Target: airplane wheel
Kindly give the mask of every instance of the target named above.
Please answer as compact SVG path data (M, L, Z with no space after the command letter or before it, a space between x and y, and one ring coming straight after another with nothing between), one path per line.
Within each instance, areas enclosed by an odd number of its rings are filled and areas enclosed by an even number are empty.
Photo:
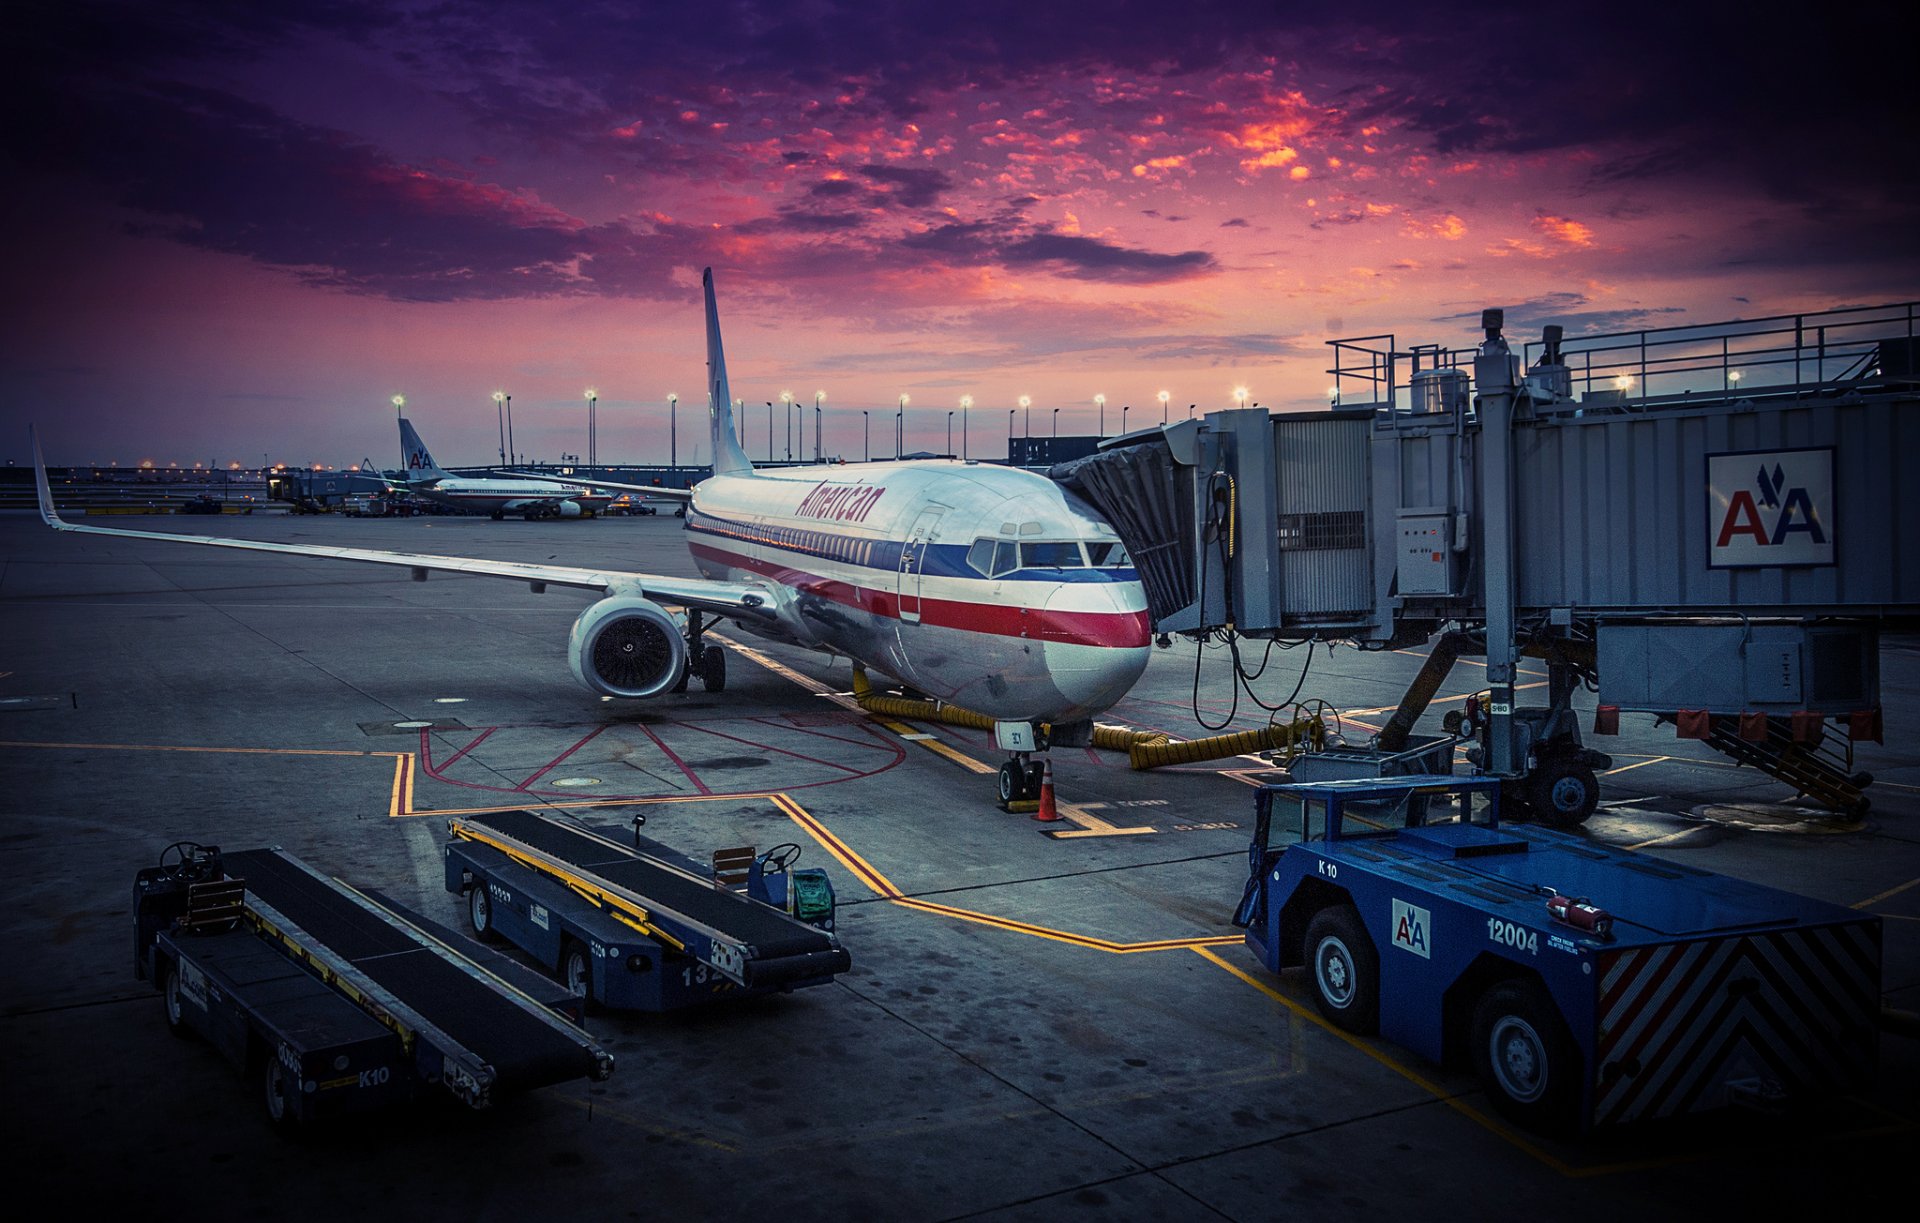
M716 693L724 691L726 683L726 656L723 650L710 645L705 651L702 659L701 678L706 691Z
M1018 762L1009 760L1001 766L998 777L998 792L1000 800L1004 803L1018 801L1025 797L1025 774Z
M1025 791L1028 795L1037 797L1041 793L1044 783L1046 765L1042 762L1031 762L1026 769L1026 782Z
M504 515L503 511L495 510L490 513L490 518L495 521L499 521L503 519Z

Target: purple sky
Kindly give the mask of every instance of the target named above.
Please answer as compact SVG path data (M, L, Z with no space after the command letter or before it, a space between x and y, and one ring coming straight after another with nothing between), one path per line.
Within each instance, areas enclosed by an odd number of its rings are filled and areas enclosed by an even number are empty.
M1907 78L1915 24L1905 4L1800 5L1785 22L1763 7L1681 4L900 3L404 4L23 1L12 10L4 152L9 230L0 458L25 459L25 421L40 423L51 462L394 462L396 392L444 463L489 462L498 446L491 391L512 393L518 448L543 459L585 450L583 390L598 388L602 461L664 460L667 392L682 394L682 462L703 402L699 269L715 267L736 393L750 403L749 452L765 452L765 401L826 391L827 450L860 457L860 408L875 409L874 452L889 451L893 405L910 395L908 448L943 448L947 411L971 394L974 453L1004 453L1007 408L1031 395L1035 431L1094 432L1102 392L1110 431L1159 419L1156 397L1225 408L1237 384L1270 409L1325 404L1329 338L1392 331L1402 343L1469 344L1482 306L1504 306L1516 337L1558 320L1571 334L1906 300L1920 295L1920 186Z

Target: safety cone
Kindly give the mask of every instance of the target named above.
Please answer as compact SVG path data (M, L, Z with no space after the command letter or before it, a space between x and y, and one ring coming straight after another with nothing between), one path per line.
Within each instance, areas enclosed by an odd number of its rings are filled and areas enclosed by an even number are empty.
M1043 778L1040 792L1038 808L1032 817L1035 821L1052 822L1062 819L1056 809L1050 757L1043 761Z

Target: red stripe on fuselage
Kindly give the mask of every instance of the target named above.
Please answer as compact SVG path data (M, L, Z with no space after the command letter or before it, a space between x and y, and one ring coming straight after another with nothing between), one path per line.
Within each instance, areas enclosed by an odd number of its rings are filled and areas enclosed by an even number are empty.
M923 595L919 598L920 624L1001 636L1110 648L1141 648L1150 643L1150 622L1146 611L1116 612L1053 611L1017 604L1007 605L951 600ZM689 541L692 554L732 568L749 571L804 592L881 617L899 619L898 592L868 587L816 574L779 561L759 559L713 545Z

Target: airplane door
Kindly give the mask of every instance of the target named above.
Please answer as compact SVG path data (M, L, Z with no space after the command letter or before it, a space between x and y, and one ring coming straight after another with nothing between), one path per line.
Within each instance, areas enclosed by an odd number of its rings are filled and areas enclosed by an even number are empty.
M944 512L944 508L934 508L923 511L916 520L902 548L898 576L899 617L902 623L919 623L921 619L921 586L925 555L936 532L938 521Z

